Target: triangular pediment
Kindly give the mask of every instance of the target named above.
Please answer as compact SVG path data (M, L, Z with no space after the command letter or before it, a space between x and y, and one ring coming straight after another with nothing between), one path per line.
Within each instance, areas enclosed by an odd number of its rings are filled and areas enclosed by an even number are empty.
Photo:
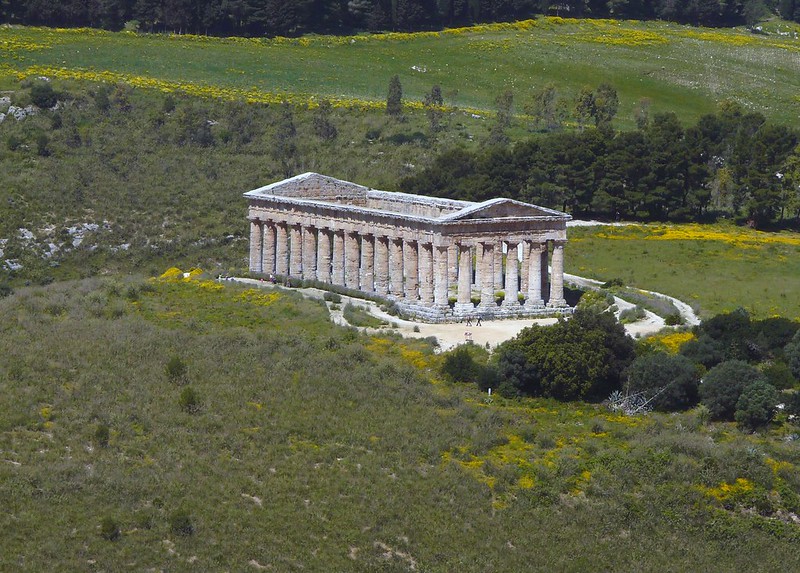
M569 216L565 213L542 207L509 199L493 199L461 210L447 217L447 219L452 220L493 219L535 217L560 217L569 218Z

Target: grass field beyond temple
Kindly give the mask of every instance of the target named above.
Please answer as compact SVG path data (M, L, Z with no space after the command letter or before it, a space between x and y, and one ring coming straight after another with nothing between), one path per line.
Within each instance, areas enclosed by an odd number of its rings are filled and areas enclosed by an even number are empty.
M566 258L567 272L606 281L618 277L626 284L675 296L699 308L705 316L742 307L759 318L777 315L798 319L800 314L800 233L765 233L727 225L700 226L701 225L651 225L576 227L570 229Z
M315 36L292 39L226 39L191 36L140 35L99 31L6 27L0 28L0 49L4 72L116 82L121 81L162 90L178 89L210 97L237 98L268 102L289 101L312 104L320 96L333 97L336 105L351 107L381 107L389 77L399 74L407 97L419 104L432 85L440 84L447 105L493 111L495 97L506 89L514 91L518 112L537 89L554 82L565 97L574 98L582 87L609 82L620 92L619 124L632 127L632 111L642 98L650 98L653 112L674 111L686 124L714 109L717 102L730 98L781 123L800 125L800 43L797 24L771 22L759 36L742 29L716 30L680 26L668 23L603 20L575 20L550 18L435 32L337 37Z

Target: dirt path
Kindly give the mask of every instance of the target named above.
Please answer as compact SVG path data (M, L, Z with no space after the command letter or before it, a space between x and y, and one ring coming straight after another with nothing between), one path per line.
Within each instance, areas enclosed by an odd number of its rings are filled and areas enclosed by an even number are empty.
M371 328L361 329L371 333L375 333L389 329L398 332L406 337L419 338L436 337L442 350L447 350L468 341L492 348L517 335L521 330L535 324L544 325L555 324L556 318L510 320L489 320L482 322L481 326L458 323L433 324L404 320L383 312L377 303L363 299L341 295L342 300L337 309L332 309L332 305L328 303L331 319L334 323L344 326L349 326L341 310L346 304L351 303L387 323L386 327L377 329ZM655 333L665 327L664 319L647 310L643 320L625 325L626 332L635 338ZM689 305L657 293L652 293L672 300L677 305L688 325L700 322ZM600 286L600 281L565 274L565 279L572 284L589 288ZM313 288L301 288L296 290L308 297L322 300L326 291ZM272 287L269 283L255 279L241 278L233 278L237 282L263 287ZM636 306L615 296L615 301L619 311Z

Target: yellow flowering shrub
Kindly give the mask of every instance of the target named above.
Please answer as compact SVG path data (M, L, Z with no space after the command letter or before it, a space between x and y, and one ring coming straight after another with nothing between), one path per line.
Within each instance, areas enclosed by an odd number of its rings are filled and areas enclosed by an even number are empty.
M700 490L706 495L727 506L734 505L745 500L749 494L753 492L755 488L754 484L750 480L743 478L737 478L734 483L721 482L717 487L710 487L700 486Z
M655 335L642 340L641 344L646 347L655 350L665 351L671 354L677 354L680 349L683 345L691 340L695 339L695 335L690 332L671 332L666 334Z

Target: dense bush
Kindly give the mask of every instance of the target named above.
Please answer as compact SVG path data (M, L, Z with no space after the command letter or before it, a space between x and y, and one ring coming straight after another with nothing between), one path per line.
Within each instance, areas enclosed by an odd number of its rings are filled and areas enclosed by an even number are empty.
M784 354L787 362L791 370L792 375L797 379L800 380L800 330L794 336L791 342L787 344L784 350Z
M629 392L644 392L647 398L652 399L651 403L654 409L663 411L682 410L692 407L698 402L698 376L697 369L691 360L681 355L674 355L661 352L654 352L637 357L627 370L627 382Z
M180 393L178 402L181 410L189 414L193 414L199 411L201 407L201 401L198 393L191 387L187 386Z
M743 361L737 360L731 360L722 363L709 370L704 377L700 386L700 396L703 404L709 409L712 419L733 421L738 401L745 388L757 382L764 382L763 376L757 369Z
M599 313L589 310L577 309L572 319L559 321L556 325L545 327L535 325L525 329L515 338L500 345L495 354L495 359L501 383L498 390L507 395L521 395L548 396L562 400L585 399L601 399L607 397L610 392L620 387L622 373L634 358L634 343L611 313Z
M735 419L740 427L751 430L757 429L770 423L774 417L779 399L779 394L773 386L765 381L758 381L744 388L736 404Z
M169 523L170 529L173 534L184 536L188 536L193 534L195 530L190 514L186 511L181 509L176 511L169 516Z
M101 520L100 529L100 534L102 538L111 541L119 539L121 533L117 523L112 517L105 517Z
M175 383L183 383L186 381L186 377L188 373L188 367L182 359L178 355L173 355L166 364L165 370L168 380Z
M442 374L449 380L453 382L463 382L478 383L483 369L483 365L475 359L474 354L478 351L480 347L473 345L461 345L451 351L445 353L442 364L441 369Z

